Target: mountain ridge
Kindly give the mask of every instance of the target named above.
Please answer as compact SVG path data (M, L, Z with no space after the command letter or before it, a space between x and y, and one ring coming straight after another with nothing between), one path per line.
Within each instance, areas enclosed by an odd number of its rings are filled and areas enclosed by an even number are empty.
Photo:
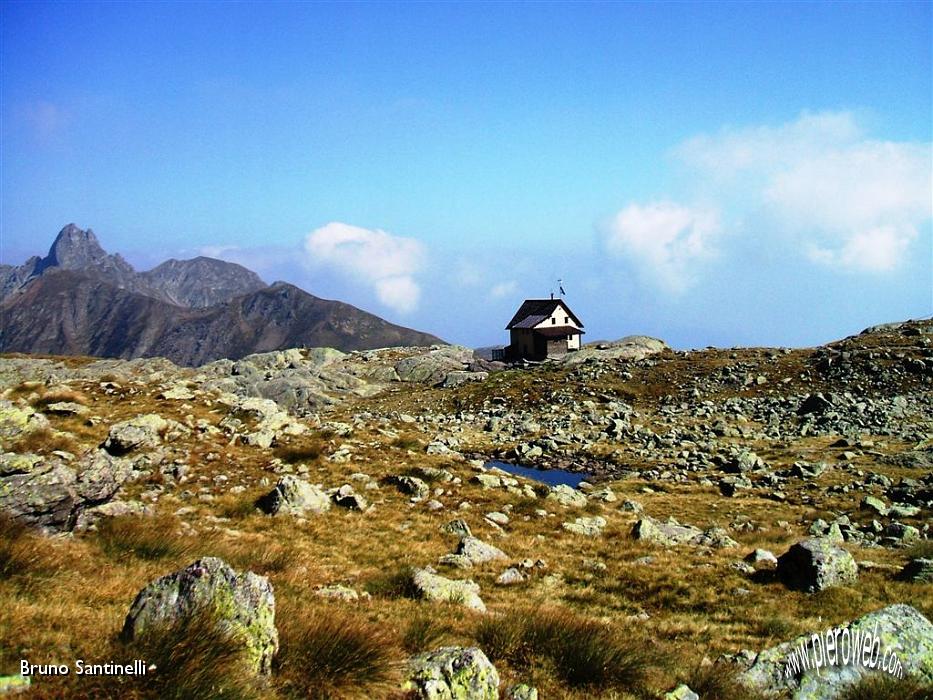
M44 258L34 256L20 266L0 265L0 351L102 356L124 358L163 356L181 365L197 365L223 358L237 359L252 353L301 346L328 346L343 350L360 350L397 345L425 346L444 342L436 336L396 325L346 303L318 298L289 283L266 284L255 273L242 266L202 256L187 260L168 260L148 271L138 272L118 254L107 254L92 231L70 224L61 230Z

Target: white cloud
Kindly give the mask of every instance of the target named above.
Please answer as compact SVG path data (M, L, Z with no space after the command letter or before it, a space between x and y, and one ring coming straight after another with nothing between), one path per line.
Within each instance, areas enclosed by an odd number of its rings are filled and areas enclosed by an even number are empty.
M816 114L804 113L800 118L783 126L727 129L714 136L702 135L689 140L674 151L701 179L715 183L723 206L738 210L758 208L768 221L757 221L759 232L772 230L813 261L843 270L877 272L894 271L903 261L912 241L918 237L918 229L933 216L931 197L933 158L932 144L873 140L867 138L851 112L825 112Z
M714 254L713 242L720 229L717 212L703 208L694 208L668 201L661 201L647 204L632 203L615 215L606 227L606 244L610 253L631 261L642 276L671 292L680 293L690 286L696 265Z
M518 285L515 279L494 284L489 293L490 298L496 299L514 295L518 290Z
M386 306L402 313L408 313L417 308L420 298L420 288L414 276L423 268L425 257L424 246L416 239L392 235L380 229L368 229L338 222L332 222L308 234L305 241L305 251L310 257L310 263L330 265L372 286L380 302Z

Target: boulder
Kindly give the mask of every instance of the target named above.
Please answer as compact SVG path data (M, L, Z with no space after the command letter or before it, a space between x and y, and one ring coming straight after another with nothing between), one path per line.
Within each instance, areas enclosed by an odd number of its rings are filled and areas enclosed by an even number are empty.
M283 476L273 490L259 499L256 504L259 509L268 514L273 515L281 513L300 516L309 513L321 513L330 509L331 504L328 495L320 487L312 485L292 475Z
M132 473L130 464L101 450L89 450L72 466L56 455L47 459L36 455L7 453L0 455L0 511L20 522L50 532L70 531L75 527L83 510L107 503Z
M853 641L857 635L862 640L867 632L871 637L870 646L874 648L877 634L877 665L881 664L885 654L892 655L903 665L904 675L928 687L933 686L933 623L913 607L903 604L897 604L875 611L839 627L841 635L835 636L835 630L823 630L814 635L807 634L758 653L748 669L739 674L738 680L746 686L763 694L802 700L832 700L843 696L847 687L855 684L866 675L883 673L877 668L865 668L860 657L856 662L852 657ZM824 661L820 669L804 670L800 664L793 665L793 658L799 659L800 648L805 649L811 664L815 657L814 638L822 639ZM829 653L825 640L828 632L832 632L834 651ZM831 653L835 658L835 663L827 663L827 657Z
M350 510L365 511L369 506L368 502L362 495L358 494L351 485L345 484L335 491L332 496L333 502L339 506Z
M414 590L420 598L430 601L460 604L478 612L486 612L485 604L479 596L480 586L471 580L453 580L438 575L430 568L417 569L413 572L411 581Z
M142 414L131 419L113 424L104 445L105 449L112 454L124 454L133 450L143 448L154 448L160 446L164 434L169 428L169 422L157 414Z
M0 438L13 438L25 432L30 432L34 430L49 427L48 419L30 406L18 406L7 400L0 400Z
M917 557L910 560L903 568L899 574L899 578L907 581L933 583L933 558L925 558Z
M455 554L466 557L472 564L476 565L497 560L504 560L508 559L507 555L501 550L473 536L465 536L460 541Z
M494 666L480 649L473 647L459 647L451 646L441 648L412 657L408 662L405 682L402 688L420 700L499 700L499 676Z
M272 587L267 578L248 572L240 574L219 558L207 557L194 562L185 568L151 582L138 593L127 615L122 632L123 638L129 641L167 630L197 614L206 613L215 617L216 623L235 638L242 641L245 657L250 669L259 674L270 673L272 660L278 649L278 634L275 625L275 601Z
M551 488L546 496L546 500L554 501L560 505L567 507L585 507L588 501L586 495L576 489L564 484L560 484Z
M573 533L591 537L601 535L603 529L607 523L606 519L600 516L584 517L575 519L573 522L564 522L562 526L564 530Z
M810 538L794 545L786 552L778 558L777 575L789 588L811 592L819 591L834 586L843 585L854 582L857 578L858 572L857 564L851 554L827 538Z
M400 492L413 497L419 500L426 498L430 493L430 487L420 478L404 475L392 477L391 480Z
M726 548L737 547L738 543L731 539L722 528L712 528L706 531L687 525L682 525L673 518L669 518L667 522L661 522L646 516L636 522L632 532L635 539L643 540L648 542L665 546L673 546L687 544L697 546L708 546L716 548Z

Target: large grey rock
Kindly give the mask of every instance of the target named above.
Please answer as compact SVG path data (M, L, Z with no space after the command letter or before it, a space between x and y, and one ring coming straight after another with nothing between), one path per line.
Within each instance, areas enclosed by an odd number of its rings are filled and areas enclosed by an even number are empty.
M845 650L854 648L855 633L862 639L865 633L872 635L871 648L875 648L874 638L877 634L877 652L870 652L880 666L886 654L893 655L902 664L904 675L933 688L933 624L916 609L908 605L896 604L877 610L840 627L840 637L833 632L835 664L825 662L821 668L806 670L798 663L794 665L793 660L798 658L803 646L811 662L814 658L813 635L809 634L760 652L747 670L738 675L740 682L757 691L800 700L832 700L841 696L847 687L853 685L866 675L883 673L878 669L866 668L860 661L853 661L853 653L849 653L848 663L843 663ZM823 659L827 658L826 634L828 630L822 630L816 634L823 639Z
M395 484L399 491L420 500L426 498L430 492L430 488L422 479L406 475L392 477L392 482Z
M283 476L273 490L259 499L256 505L264 512L274 515L281 513L300 516L309 513L321 513L330 509L331 505L330 499L327 493L319 487L291 475Z
M480 612L486 612L485 604L479 596L480 586L471 580L453 580L437 575L432 569L416 569L412 575L412 585L418 596L428 601L460 604L470 609Z
M7 453L0 455L0 511L20 522L50 532L69 531L74 528L83 510L105 503L111 499L131 474L131 467L126 461L112 456L100 450L92 450L85 453L73 466L54 456L47 459L36 455Z
M777 575L789 588L811 592L819 591L834 586L843 585L854 582L858 575L857 565L851 554L826 538L810 538L794 545L786 552L778 558Z
M628 336L616 341L601 344L597 347L587 346L576 352L569 353L561 360L566 364L573 365L580 364L592 359L603 360L624 360L635 361L640 360L669 348L664 341L651 337L637 336Z
M0 400L0 438L11 438L16 437L25 432L29 432L50 426L48 420L45 416L29 406L18 406L7 400Z
M500 679L494 666L480 649L473 647L457 647L452 646L441 648L412 657L407 664L407 678L402 689L411 693L420 700L498 700Z
M275 625L275 600L272 586L268 580L251 572L239 573L219 558L207 557L194 562L185 568L151 582L138 593L127 615L122 632L123 639L132 640L169 629L194 615L205 613L213 615L218 625L244 644L245 657L250 668L257 673L270 673L273 655L278 651L278 634Z

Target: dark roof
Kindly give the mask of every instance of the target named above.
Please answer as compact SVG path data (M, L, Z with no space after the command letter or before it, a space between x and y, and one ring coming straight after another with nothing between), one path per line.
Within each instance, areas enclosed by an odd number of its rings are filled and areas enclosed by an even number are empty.
M551 326L539 329L534 329L534 333L548 338L555 337L561 337L573 334L584 334L584 331L571 326Z
M566 309L569 316L580 328L584 326L563 299L531 299L524 301L521 306L507 326L506 331L515 328L530 328L550 316L558 305L562 305ZM532 323L533 317L541 317Z

